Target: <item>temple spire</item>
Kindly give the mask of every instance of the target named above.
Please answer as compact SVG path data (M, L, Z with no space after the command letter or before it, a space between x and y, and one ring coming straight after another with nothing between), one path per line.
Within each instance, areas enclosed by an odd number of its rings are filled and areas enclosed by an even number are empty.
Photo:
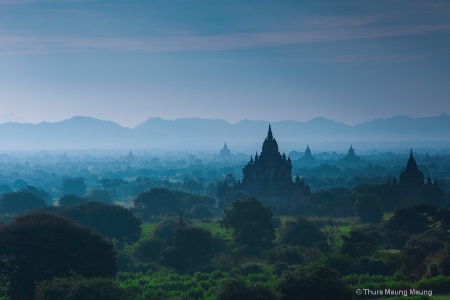
M274 139L273 138L272 130L271 129L271 125L269 124L268 136L266 137L270 140Z

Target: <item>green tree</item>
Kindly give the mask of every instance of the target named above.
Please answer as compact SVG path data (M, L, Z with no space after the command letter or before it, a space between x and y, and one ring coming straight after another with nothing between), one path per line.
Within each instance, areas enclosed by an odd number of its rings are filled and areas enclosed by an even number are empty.
M380 223L383 218L383 209L378 199L372 194L364 193L356 195L356 201L354 207L356 213L359 217L362 223L371 223L376 224Z
M254 198L251 198L247 200L237 200L232 203L232 207L224 210L224 216L221 224L227 229L233 230L233 235L237 243L252 246L257 246L270 245L275 238L275 232L272 221L272 214L269 208L262 205L260 201ZM253 235L258 237L258 239L246 240L242 237L248 235L249 229L250 227L253 231Z
M77 275L72 276L57 278L37 283L36 287L35 300L68 300L91 299L98 299L119 300L130 299L124 290L119 288L115 283L114 279L108 278L88 278Z
M95 190L91 190L86 196L89 201L100 202L107 204L112 204L114 203L111 195L108 191L99 189L93 189Z
M87 202L89 200L85 197L83 197L72 194L68 195L63 195L58 201L58 205L62 207L63 206L69 206L76 205Z
M12 268L0 268L0 286L8 286L8 296L12 299L32 299L36 282L64 276L70 272L76 273L86 277L114 277L118 271L115 248L112 243L88 229L75 224L64 217L44 212L33 212L18 217L8 224L0 227L0 257L9 257L8 265Z
M206 205L200 204L198 205L196 205L192 208L191 213L194 217L195 218L204 219L208 219L212 217L213 216L211 211Z
M257 284L248 284L241 278L229 278L221 283L216 294L215 299L218 300L272 300L281 299L281 295L277 294L271 287L265 285Z
M153 216L158 216L165 213L173 212L177 211L178 207L179 199L172 193L168 190L164 188L153 188L146 192L142 193L137 196L134 201L134 207L137 212L144 217Z
M99 202L93 202L89 201L78 205L54 209L55 212L68 218L76 223L90 228L98 232L108 239L117 242L118 246L122 246L128 243L134 243L140 238L142 221L135 216L130 210L119 205L109 205Z
M192 209L195 205L205 205L211 208L215 206L216 202L213 198L206 196L188 194L188 196L186 197L179 197L181 200L180 204L181 208L185 209L186 210Z
M314 224L314 223L303 217L298 217L293 221L286 221L283 228L280 231L280 243L287 244L296 246L307 247L317 247L323 250L327 250L328 247L325 235L322 232L319 227Z
M348 236L342 236L343 241L343 245L341 251L342 255L348 255L352 257L368 256L374 253L376 249L376 242L363 232L358 230L351 230Z
M419 205L417 205L396 210L391 218L382 226L382 230L390 243L390 246L398 249L402 248L410 237L415 234L419 234L436 227L440 226L448 231L450 224L449 211L443 209L438 210L434 207L422 204Z
M189 265L197 265L207 263L211 259L212 253L212 240L211 233L207 230L200 228L190 226L186 225L187 226L178 226L175 232L173 245L182 253L184 258Z
M295 299L336 300L348 300L355 299L354 292L349 289L344 282L340 279L340 275L334 270L330 268L322 266L314 269L306 268L300 268L292 272L287 272L282 276L280 281L276 285L275 289L284 295L286 299Z
M27 191L32 193L41 198L45 200L46 204L51 205L53 204L49 193L44 190L37 189L36 187L28 185L23 189L21 190L23 191Z
M194 192L202 192L204 189L204 187L202 183L194 179L190 178L185 178L184 180L183 178L183 183L182 185L183 189L187 190L188 191L192 194Z
M80 177L74 178L70 177L63 180L61 188L61 194L64 195L68 195L73 194L79 196L84 196L86 193L86 189L87 187L85 183L84 178Z
M45 200L28 191L17 191L19 192L14 192L3 194L0 198L0 213L9 214L21 214L33 210L41 208L46 206Z

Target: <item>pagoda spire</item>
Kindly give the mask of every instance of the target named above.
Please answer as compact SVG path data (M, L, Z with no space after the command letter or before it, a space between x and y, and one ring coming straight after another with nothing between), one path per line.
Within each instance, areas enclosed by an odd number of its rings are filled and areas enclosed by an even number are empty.
M272 140L273 138L272 130L271 129L271 125L269 124L268 134L267 139Z

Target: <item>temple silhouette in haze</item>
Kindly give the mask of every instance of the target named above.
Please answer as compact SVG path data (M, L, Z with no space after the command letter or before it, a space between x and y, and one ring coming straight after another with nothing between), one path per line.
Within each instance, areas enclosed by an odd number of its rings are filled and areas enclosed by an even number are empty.
M408 160L406 170L402 171L399 177L399 184L402 186L416 188L420 187L424 185L424 173L419 170L416 162L413 156L412 150L411 148L410 156Z
M260 154L256 153L254 159L252 155L250 161L243 167L243 179L232 187L233 190L241 192L251 197L254 197L267 204L278 206L286 207L303 204L309 202L310 194L310 189L308 184L298 176L293 181L292 172L292 163L290 158L286 158L286 154L280 154L277 141L273 136L270 124L267 135L262 146L262 150Z

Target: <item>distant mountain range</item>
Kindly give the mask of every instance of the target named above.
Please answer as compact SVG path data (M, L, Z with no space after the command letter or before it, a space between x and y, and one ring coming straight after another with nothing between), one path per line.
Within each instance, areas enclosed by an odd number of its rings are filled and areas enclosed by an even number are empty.
M8 123L0 124L0 151L23 150L71 150L92 149L107 150L118 149L203 150L220 150L225 141L231 149L245 150L254 149L260 152L262 143L267 134L269 122L244 120L233 125L223 120L216 120L193 118L170 120L164 120L160 118L151 118L133 128L127 128L113 122L100 120L88 117L74 117L64 121L52 123L45 122L37 124L23 123ZM450 116L444 114L437 116L422 118L413 118L405 116L399 116L371 121L351 126L321 117L305 122L289 121L271 122L273 133L280 145L287 150L303 150L306 144L334 142L340 142L347 145L354 142L394 142L411 141L450 142Z

